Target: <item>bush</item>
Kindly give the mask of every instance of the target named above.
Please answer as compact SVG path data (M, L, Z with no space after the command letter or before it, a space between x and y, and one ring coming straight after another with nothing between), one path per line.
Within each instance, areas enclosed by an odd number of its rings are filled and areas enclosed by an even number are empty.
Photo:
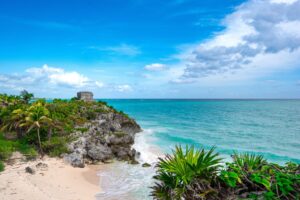
M280 166L276 164L269 163L261 156L245 154L236 154L232 157L234 158L232 163L226 163L226 170L222 171L221 175L221 179L228 185L236 190L240 190L246 186L249 193L253 193L252 196L256 196L255 198L261 197L265 199L299 199L300 185L300 168L298 164L292 163L288 163L284 166ZM233 173L236 177L234 178L227 176L229 173ZM261 195L256 195L257 191L261 191Z
M85 127L79 127L74 130L78 131L82 133L86 133L89 129Z
M4 171L5 167L3 162L1 160L0 162L0 172Z
M165 159L160 159L157 165L157 175L153 178L157 181L155 186L152 189L152 196L156 199L166 200L164 199L209 200L234 199L260 199L271 200L275 199L292 200L296 200L300 199L300 165L290 162L283 166L272 163L268 163L262 156L251 154L234 154L232 162L227 163L219 173L220 166L219 165L220 160L217 155L213 153L213 149L207 152L203 150L199 151L195 151L193 147L187 148L184 153L181 147L177 147L172 156L168 154Z
M52 137L50 141L46 141L42 143L42 147L45 152L46 153L50 156L53 157L60 156L65 153L68 153L67 143L67 139L63 137Z
M130 118L127 114L122 111L121 111L118 113L128 119L130 119Z
M7 160L16 149L16 144L15 142L6 140L0 139L0 160Z
M32 160L30 159L35 159L38 155L38 153L35 148L28 144L23 141L21 141L17 146L17 148L27 159Z
M172 155L168 155L164 158L159 158L159 162L157 165L157 175L153 177L157 182L153 188L152 196L157 199L181 199L186 191L190 183L196 178L205 179L209 183L213 182L216 177L220 167L220 163L221 159L219 158L217 153L214 153L214 147L208 151L203 150L197 150L193 147L186 147L185 152L181 146L176 146L176 148Z
M4 139L4 138L1 134L0 139L0 160L4 161L5 160L9 159L13 152L15 151L19 151L28 159L34 159L38 154L34 147L30 145L24 140L10 140Z

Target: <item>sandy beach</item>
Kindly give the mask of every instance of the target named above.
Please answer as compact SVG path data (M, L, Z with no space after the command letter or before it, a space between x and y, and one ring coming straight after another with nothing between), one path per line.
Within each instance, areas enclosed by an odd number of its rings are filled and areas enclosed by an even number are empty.
M99 182L99 178L96 174L100 167L96 165L92 166L87 166L84 168L74 168L68 164L64 163L62 159L52 158L44 157L46 158L28 162L24 162L17 158L13 165L7 165L5 171L0 173L0 200L91 200L95 199L96 194L100 192ZM35 174L26 173L25 168L29 166L35 169ZM38 168L35 166L39 163L47 164L47 167L42 167Z

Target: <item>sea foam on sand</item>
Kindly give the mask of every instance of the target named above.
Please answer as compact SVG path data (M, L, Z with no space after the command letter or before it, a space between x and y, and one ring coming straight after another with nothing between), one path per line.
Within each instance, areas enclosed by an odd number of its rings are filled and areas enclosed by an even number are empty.
M122 162L115 162L108 165L104 165L105 169L101 169L99 172L100 178L100 185L102 190L101 194L97 195L97 199L102 200L111 200L124 199L137 200L144 199L142 200L152 199L149 197L150 191L150 187L153 183L153 177L155 173L155 164L158 158L161 154L158 148L151 145L151 136L153 131L149 129L135 135L135 143L133 146L137 151L141 153L138 161L141 163L137 165L133 165ZM146 162L152 165L151 167L147 168L142 167L141 164L145 163Z

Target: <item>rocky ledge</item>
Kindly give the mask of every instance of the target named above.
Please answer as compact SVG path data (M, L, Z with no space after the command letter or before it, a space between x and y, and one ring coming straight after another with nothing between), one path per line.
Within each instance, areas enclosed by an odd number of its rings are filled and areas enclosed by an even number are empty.
M135 134L141 131L140 127L134 120L123 114L114 112L104 113L98 115L95 120L93 120L83 126L76 129L77 131L72 134L76 139L68 145L70 153L65 155L64 156L64 160L71 164L72 166L77 167L84 167L86 163L94 163L99 161L106 162L113 159L122 160L127 161L131 163L136 163L136 157L138 156L138 152L132 148L134 141Z

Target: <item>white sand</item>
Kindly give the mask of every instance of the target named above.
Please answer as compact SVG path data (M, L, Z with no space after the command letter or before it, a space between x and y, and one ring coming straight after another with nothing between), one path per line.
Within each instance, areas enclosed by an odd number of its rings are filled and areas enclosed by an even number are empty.
M51 158L42 158L44 159L28 162L24 162L18 161L12 165L7 165L5 171L0 173L0 200L94 200L96 194L100 192L99 181L97 174L98 166L87 166L84 168L76 168L64 163L61 159ZM25 168L28 166L35 166L40 162L45 163L49 166L47 170L38 169L34 175L25 172Z

